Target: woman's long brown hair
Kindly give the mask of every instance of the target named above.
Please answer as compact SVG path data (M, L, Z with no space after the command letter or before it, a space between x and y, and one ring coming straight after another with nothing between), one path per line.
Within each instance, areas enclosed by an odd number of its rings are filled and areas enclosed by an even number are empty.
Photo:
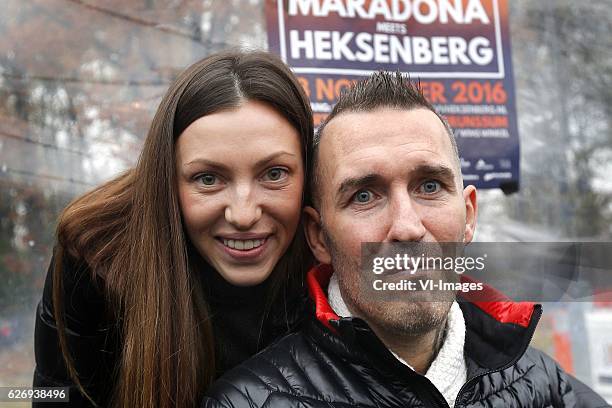
M94 279L102 281L108 310L118 322L120 354L116 371L112 403L119 407L190 407L196 405L214 376L214 334L198 272L193 269L177 197L175 166L175 142L188 125L200 117L225 109L236 108L243 100L258 100L270 104L294 126L301 136L304 168L308 162L308 152L313 131L312 115L307 98L293 74L278 58L263 52L231 51L210 56L186 69L177 79L164 96L154 118L136 167L73 201L61 214L57 230L58 245L54 259L53 300L61 350L69 373L83 394L89 397L80 381L67 344L62 285L62 259L66 256L86 262ZM309 258L300 224L292 242L270 277L274 297L291 284L300 286ZM307 191L302 201L309 200Z

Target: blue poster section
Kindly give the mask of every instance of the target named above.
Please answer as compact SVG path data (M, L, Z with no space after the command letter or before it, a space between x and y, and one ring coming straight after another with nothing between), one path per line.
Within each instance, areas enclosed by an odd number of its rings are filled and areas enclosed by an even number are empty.
M379 70L399 71L420 82L427 97L453 128L459 146L464 182L482 188L500 188L507 193L516 192L519 186L519 143L511 60L507 0L372 0L367 2L356 0L269 0L266 4L266 12L269 48L291 66L309 95L317 124L329 113L340 91L351 83Z

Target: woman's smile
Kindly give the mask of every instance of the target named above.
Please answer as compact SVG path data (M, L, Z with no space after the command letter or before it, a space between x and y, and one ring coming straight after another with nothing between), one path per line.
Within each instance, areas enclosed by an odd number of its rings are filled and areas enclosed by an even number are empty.
M246 240L234 239L225 239L219 240L225 253L231 258L237 262L245 263L256 262L265 256L265 252L270 241L267 237L262 237L262 239L250 239Z

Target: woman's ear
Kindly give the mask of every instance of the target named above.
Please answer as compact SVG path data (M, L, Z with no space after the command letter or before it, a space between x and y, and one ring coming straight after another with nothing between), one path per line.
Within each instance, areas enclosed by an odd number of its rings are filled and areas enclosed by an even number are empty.
M463 192L463 197L465 202L466 214L466 222L464 236L464 243L469 243L472 241L476 226L477 212L478 205L477 204L477 197L476 188L472 185L468 185Z
M312 207L306 206L304 209L304 223L305 235L309 246L315 257L320 263L327 264L331 264L331 257L326 244L323 231L321 224L321 218L319 212Z

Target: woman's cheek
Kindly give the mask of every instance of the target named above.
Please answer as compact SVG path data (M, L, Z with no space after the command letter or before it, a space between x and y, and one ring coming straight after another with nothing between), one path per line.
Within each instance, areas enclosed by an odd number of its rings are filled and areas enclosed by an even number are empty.
M197 233L208 228L220 219L224 217L224 206L222 201L218 197L210 196L206 196L197 193L185 194L182 202L182 206L181 210L183 215L183 219L190 233Z
M272 211L277 214L276 218L288 228L294 230L299 222L301 215L301 195L298 199L294 196L289 195L277 201L273 205L274 209Z

